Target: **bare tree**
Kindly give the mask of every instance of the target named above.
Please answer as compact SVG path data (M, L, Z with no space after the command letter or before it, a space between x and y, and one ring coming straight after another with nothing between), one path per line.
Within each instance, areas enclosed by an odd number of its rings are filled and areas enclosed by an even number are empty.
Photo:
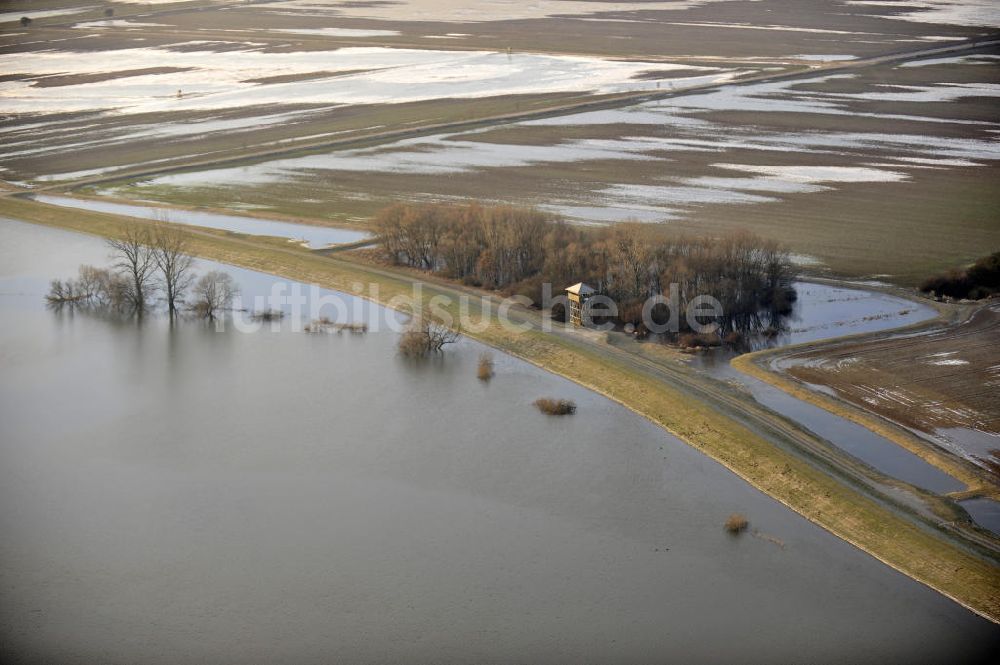
M166 299L170 317L176 314L178 302L182 300L185 293L190 286L194 278L192 271L194 259L187 251L188 243L185 234L177 228L165 225L158 225L153 231L151 244L153 259L160 274L160 280Z
M433 353L440 352L445 345L456 342L460 338L460 333L429 317L415 317L401 336L398 347L401 353L408 356L421 357Z
M129 225L121 237L108 239L107 244L112 251L115 262L114 267L128 278L130 283L128 298L135 311L140 313L144 310L148 296L155 289L154 280L156 264L148 230L143 227Z
M226 273L219 271L212 271L202 276L196 283L193 290L195 295L194 309L201 315L207 318L214 318L218 312L231 307L232 302L238 293L238 287L232 277Z

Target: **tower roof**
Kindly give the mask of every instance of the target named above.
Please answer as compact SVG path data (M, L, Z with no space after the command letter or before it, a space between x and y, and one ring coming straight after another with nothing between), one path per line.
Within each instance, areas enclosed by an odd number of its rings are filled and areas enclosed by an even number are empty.
M591 295L597 292L594 289L585 283L581 282L565 288L565 291L570 294L584 296Z

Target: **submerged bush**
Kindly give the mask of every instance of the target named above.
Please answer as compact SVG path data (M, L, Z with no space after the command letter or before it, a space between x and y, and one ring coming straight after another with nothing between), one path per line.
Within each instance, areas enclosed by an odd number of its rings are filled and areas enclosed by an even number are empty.
M50 289L46 297L48 304L53 307L73 306L77 307L100 308L111 310L123 310L132 300L131 282L121 275L111 270L85 265L79 267L77 279L53 280L50 284Z
M490 353L484 353L480 355L477 370L477 377L482 381L488 381L494 376L494 364L492 356Z
M434 353L441 352L445 345L456 342L460 336L459 332L449 328L442 323L429 317L415 317L400 337L398 344L398 350L404 355L411 357L422 357Z
M266 322L279 321L283 319L285 315L285 311L274 309L270 309L266 310L256 311L251 314L251 319L255 321L261 321Z
M577 407L573 401L563 399L549 398L539 398L533 403L543 414L557 416L574 414Z
M313 321L304 327L304 332L309 333L334 333L339 334L345 331L358 335L367 333L368 329L367 323L360 322L344 323L338 323L333 321L327 317L322 317Z
M193 290L195 298L193 305L194 311L200 316L211 319L222 311L230 308L234 299L238 293L238 288L234 279L226 273L219 271L210 271L201 277L196 283Z
M744 531L748 528L749 522L745 515L738 513L734 513L728 517L724 525L725 530L730 533L735 535Z

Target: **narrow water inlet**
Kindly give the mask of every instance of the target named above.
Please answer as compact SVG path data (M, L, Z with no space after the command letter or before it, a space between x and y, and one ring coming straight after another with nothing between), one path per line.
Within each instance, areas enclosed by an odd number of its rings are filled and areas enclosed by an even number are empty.
M991 499L983 498L979 498L960 502L959 503L970 515L975 523L984 528L1000 536L1000 502Z
M749 391L757 402L806 429L880 472L891 477L938 494L945 494L966 489L964 483L886 438L856 423L824 409L801 400L763 381L746 375L728 365L711 370L715 377L735 380Z
M218 229L242 234L286 238L292 241L300 241L312 249L361 241L371 237L368 233L346 229L285 222L243 216L152 206L147 206L41 194L27 197L41 203L152 220Z

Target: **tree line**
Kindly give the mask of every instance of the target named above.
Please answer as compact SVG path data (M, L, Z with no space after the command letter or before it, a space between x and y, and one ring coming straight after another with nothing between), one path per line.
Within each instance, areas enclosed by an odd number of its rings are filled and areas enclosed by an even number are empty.
M395 264L436 272L464 283L528 297L536 304L543 303L543 285L549 283L557 292L574 282L586 282L618 304L617 322L641 325L643 304L651 297L667 293L674 284L682 308L699 295L713 295L722 305L721 330L746 332L775 325L782 315L789 312L796 295L790 285L796 273L787 250L777 242L743 231L711 236L668 234L660 227L631 223L595 228L570 225L558 217L534 209L509 206L422 204L396 204L381 211L374 220L374 229L384 258Z

